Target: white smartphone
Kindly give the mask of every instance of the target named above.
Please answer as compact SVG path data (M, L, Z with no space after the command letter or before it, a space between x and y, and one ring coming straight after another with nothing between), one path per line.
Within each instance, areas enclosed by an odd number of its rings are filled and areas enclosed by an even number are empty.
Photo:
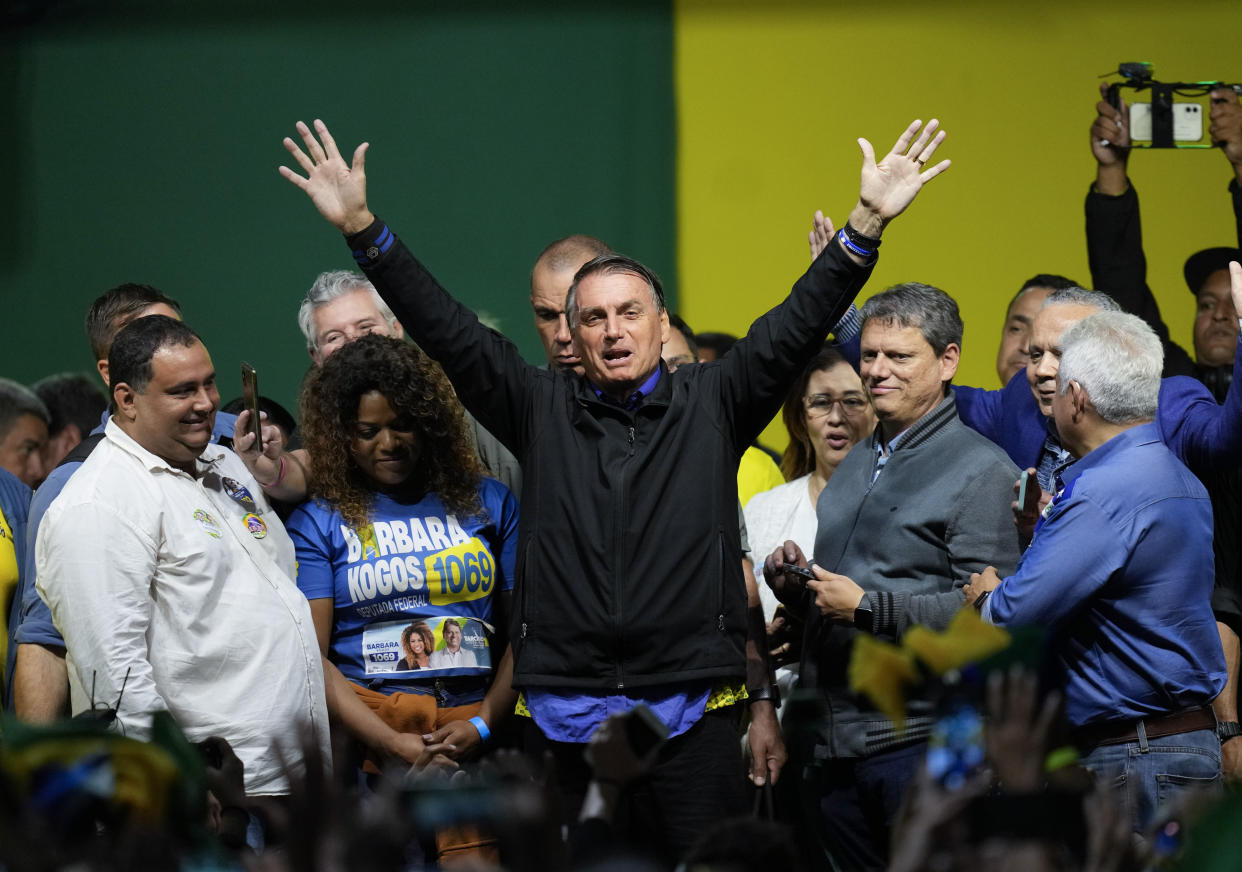
M1175 102L1172 107L1173 115L1173 136L1175 142L1199 142L1203 137L1203 110L1200 104L1187 102ZM1152 119L1150 103L1134 103L1129 106L1130 130L1131 140L1149 142L1152 138Z

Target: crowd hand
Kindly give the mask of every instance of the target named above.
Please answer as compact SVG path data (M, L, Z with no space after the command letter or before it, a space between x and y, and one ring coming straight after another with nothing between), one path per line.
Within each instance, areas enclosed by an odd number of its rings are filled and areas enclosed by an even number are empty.
M205 765L205 775L208 788L224 807L246 808L247 802L244 787L244 764L226 740L220 737L212 736L200 743L200 747L210 750L214 756L219 756L220 766Z
M589 739L587 751L595 782L622 787L647 774L658 753L658 745L642 757L637 755L630 744L626 729L626 714L614 714L604 720Z
M219 766L209 762L204 767L205 781L208 791L208 805L211 830L229 847L239 847L244 845L246 828L249 822L248 802L244 786L244 765L226 739L212 735L198 745L207 752L207 759L219 759Z
M906 793L894 824L889 872L912 872L936 867L930 861L934 852L952 853L969 838L965 812L970 802L984 795L990 784L990 774L981 771L970 776L961 787L950 791L932 777L923 765Z
M1234 304L1236 312L1242 315L1242 265L1237 261L1231 261L1229 265L1232 300Z
M1096 105L1097 116L1091 127L1091 144L1094 157L1102 167L1118 166L1124 169L1130 150L1131 144L1128 122L1128 104L1120 100L1120 108L1115 108L1107 101L1108 83L1100 83L1101 100Z
M775 708L770 700L760 700L752 703L750 707L751 721L747 735L750 758L750 769L748 776L752 784L762 787L768 779L775 785L787 760L787 754Z
M1236 92L1231 88L1219 88L1210 92L1211 105L1209 115L1209 135L1211 143L1221 145L1226 157L1238 173L1242 173L1242 105Z
M317 118L314 122L314 133L301 121L297 122L296 129L305 147L304 152L291 137L284 137L283 145L305 173L306 177L283 165L278 168L281 175L308 195L316 208L325 219L343 233L348 235L365 229L374 221L374 217L367 207L365 169L365 154L370 145L364 142L355 149L351 164L346 164L325 124Z
M1060 692L1052 691L1039 706L1039 691L1037 677L1024 666L1014 665L1006 675L998 671L988 676L987 691L988 718L985 730L985 748L995 776L1007 792L1022 793L1036 792L1042 788L1049 736L1061 702Z
M815 607L826 617L830 619L850 623L864 595L863 589L847 576L831 573L819 566L812 566L816 579L807 581L807 588L813 593Z
M816 210L813 219L813 228L808 237L812 263L816 260L829 243L835 233L835 229L830 218L824 215L821 210Z
M863 154L858 207L850 215L850 224L862 234L879 237L886 224L903 212L913 201L923 186L948 168L951 162L945 159L927 168L927 165L946 136L946 131L938 131L939 121L933 118L925 127L919 119L910 124L897 140L890 152L877 162L873 146L868 140L861 138L857 141Z
M766 624L766 638L770 662L775 668L799 661L800 655L796 643L800 641L801 628L783 607L778 607L774 619Z
M442 745L454 749L446 755L455 760L467 759L475 754L482 746L482 739L477 729L469 720L459 719L448 723L430 734L423 734L422 739L428 746Z
M990 592L994 590L1001 584L1002 580L993 566L987 566L982 573L972 573L969 583L964 586L962 590L965 597L966 604L971 605L985 592Z

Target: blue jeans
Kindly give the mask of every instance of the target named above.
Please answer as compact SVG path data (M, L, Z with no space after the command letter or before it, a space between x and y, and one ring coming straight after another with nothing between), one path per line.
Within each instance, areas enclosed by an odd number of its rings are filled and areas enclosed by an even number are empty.
M1150 824L1185 791L1196 789L1220 790L1222 782L1220 742L1214 731L1206 729L1157 738L1148 739L1140 724L1138 741L1122 744L1098 746L1083 758L1082 763L1099 778L1112 778L1120 802L1130 817L1132 829L1135 833L1145 833Z

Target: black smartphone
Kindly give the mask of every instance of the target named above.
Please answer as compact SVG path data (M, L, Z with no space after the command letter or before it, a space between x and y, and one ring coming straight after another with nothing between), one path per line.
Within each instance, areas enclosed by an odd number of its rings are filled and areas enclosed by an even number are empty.
M258 405L259 392L257 371L249 364L243 361L241 365L243 401L246 409L250 411L249 430L255 437L253 450L262 451L261 421Z
M793 574L809 580L814 580L818 577L808 568L786 563L783 566L781 571Z

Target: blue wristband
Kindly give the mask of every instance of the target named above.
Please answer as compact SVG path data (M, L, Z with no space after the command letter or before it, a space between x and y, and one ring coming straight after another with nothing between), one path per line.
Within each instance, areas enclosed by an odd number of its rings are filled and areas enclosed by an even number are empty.
M861 257L870 257L876 254L875 250L867 250L854 243L845 233L843 229L836 234L841 243L849 250Z
M486 743L490 735L490 731L484 720L478 716L469 718L469 722L474 725L480 737L481 742Z

